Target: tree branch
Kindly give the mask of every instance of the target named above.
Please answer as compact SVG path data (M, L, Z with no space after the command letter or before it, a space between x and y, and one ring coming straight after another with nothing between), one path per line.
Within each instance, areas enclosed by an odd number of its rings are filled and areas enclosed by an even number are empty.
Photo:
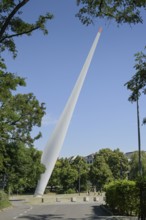
M19 33L6 36L1 39L0 42L4 41L6 39L12 38L17 36L21 36L21 35L30 33L35 30L39 29L39 26L37 26L33 28L27 31L26 31Z
M16 6L8 16L3 25L0 32L0 37L1 39L3 35L11 20L13 16L17 13L19 9L25 5L29 0L24 0L17 5Z
M99 4L99 12L102 13L102 11L103 1L101 0Z

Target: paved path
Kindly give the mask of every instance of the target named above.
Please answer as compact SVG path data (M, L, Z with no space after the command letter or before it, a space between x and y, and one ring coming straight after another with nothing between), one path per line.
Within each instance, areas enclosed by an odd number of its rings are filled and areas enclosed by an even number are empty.
M7 220L18 219L16 218L21 217L22 214L26 213L32 209L32 206L27 203L25 199L13 199L12 204L12 206L6 209L0 211L0 220Z
M107 213L104 212L99 206L91 204L78 204L72 203L74 204L61 204L43 205L39 205L27 206L19 205L19 210L18 208L17 210L18 206L11 209L5 210L6 211L0 213L0 219L3 220L11 220L15 219L28 220L52 220L63 219L67 220L84 219L107 219Z
M11 207L0 212L0 220L22 219L23 220L36 220L41 219L39 220L46 219L44 220L51 219L94 219L94 217L107 215L107 213L100 208L100 204L103 203L103 198L102 196L98 196L97 201L93 201L95 197L91 196L86 196L86 194L81 194L80 196L76 194L72 194L74 195L46 195L45 194L43 198L35 198L32 196L17 196L11 197L12 207ZM85 197L88 201L84 201ZM72 201L73 198L73 203Z

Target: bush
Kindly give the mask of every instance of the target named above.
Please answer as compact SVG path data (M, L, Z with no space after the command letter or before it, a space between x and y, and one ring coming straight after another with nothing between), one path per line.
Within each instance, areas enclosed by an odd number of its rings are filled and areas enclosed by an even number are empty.
M136 183L136 185L139 190L139 194L141 199L140 198L139 211L139 216L141 216L141 218L146 219L146 177L142 177L144 178L138 178L138 179Z
M70 188L71 189L66 190L66 192L64 193L69 194L73 194L77 192L75 190Z
M6 208L7 207L11 205L9 201L8 196L4 191L0 190L0 209Z
M105 186L106 196L106 202L109 207L113 212L114 214L127 215L137 215L139 207L139 191L136 185L136 182L127 180L121 180L113 182Z

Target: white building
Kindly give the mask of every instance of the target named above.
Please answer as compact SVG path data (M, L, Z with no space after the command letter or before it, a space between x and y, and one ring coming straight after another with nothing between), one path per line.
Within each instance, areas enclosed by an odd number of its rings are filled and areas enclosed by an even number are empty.
M93 164L94 159L94 155L95 155L93 152L92 154L85 156L84 159L85 160L87 164Z

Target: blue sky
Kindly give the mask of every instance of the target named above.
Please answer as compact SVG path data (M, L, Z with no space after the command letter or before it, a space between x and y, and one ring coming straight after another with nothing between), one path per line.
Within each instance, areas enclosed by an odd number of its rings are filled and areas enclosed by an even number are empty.
M146 14L143 13L144 23L133 26L123 25L118 26L113 21L101 20L95 20L94 25L84 27L75 15L78 10L75 1L70 1L64 0L60 1L54 0L33 0L24 7L23 17L28 21L34 21L39 13L44 13L48 11L54 13L54 19L48 22L47 26L49 33L46 37L41 32L37 31L30 37L21 37L16 39L18 55L14 61L7 51L5 54L8 70L26 78L27 87L19 89L19 92L24 93L33 92L39 101L46 103L46 113L41 128L35 128L33 134L41 130L42 134L42 138L34 143L38 149L43 150L56 124L77 79L96 34L99 27L102 26L103 30L93 58L83 87L78 100L65 141L59 156L67 157L74 155L81 155L85 156L95 152L102 148L119 149L124 152L132 151L138 148L137 134L136 105L128 102L129 92L124 85L132 76L135 72L134 67L134 54L144 49L146 42ZM140 97L140 115L141 119L146 116L146 102L145 97ZM146 148L146 126L141 126L141 141L142 149Z

